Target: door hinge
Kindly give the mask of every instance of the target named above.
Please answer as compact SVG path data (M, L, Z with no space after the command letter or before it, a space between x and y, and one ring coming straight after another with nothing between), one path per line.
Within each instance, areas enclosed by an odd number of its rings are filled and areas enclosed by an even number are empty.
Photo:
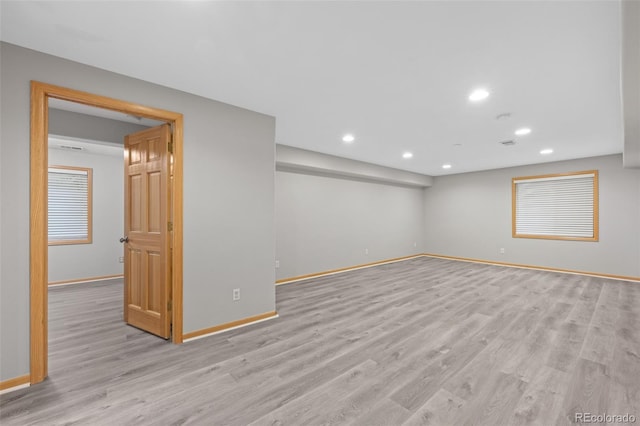
M167 228L169 232L173 231L173 224L172 222L168 222L168 226Z
M168 152L172 154L174 149L173 137L171 137L168 142Z
M167 310L170 311L172 310L172 302L170 299L167 303Z

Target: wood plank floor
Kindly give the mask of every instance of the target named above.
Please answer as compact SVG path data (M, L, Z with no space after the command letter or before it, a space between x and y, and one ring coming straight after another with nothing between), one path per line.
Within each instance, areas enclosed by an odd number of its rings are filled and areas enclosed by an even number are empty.
M122 324L121 282L60 287L50 290L50 377L43 383L0 396L0 421L1 425L64 424L99 425L343 425L570 425L578 413L634 415L640 419L640 284L557 273L485 265L430 258L419 258L277 287L277 308L281 318L177 346Z

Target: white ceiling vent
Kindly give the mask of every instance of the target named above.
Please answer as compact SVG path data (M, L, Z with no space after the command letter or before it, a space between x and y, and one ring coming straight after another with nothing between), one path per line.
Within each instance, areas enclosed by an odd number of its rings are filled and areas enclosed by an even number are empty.
M83 147L76 146L62 145L58 145L58 148L66 150L81 151L85 150L84 149Z
M49 137L49 143L48 145L50 149L69 151L79 153L95 155L104 155L123 158L123 145L118 145L106 142L69 137L50 134Z

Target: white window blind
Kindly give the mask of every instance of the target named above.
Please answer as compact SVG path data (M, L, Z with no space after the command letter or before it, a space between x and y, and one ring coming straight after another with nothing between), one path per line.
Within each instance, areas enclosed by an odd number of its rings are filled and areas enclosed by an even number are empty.
M519 237L588 240L595 241L598 237L597 210L598 197L597 186L597 171L590 171L560 175L517 178L513 178L513 210L514 216L513 237Z
M60 166L48 168L48 236L49 244L60 244L91 243L91 184L92 170L84 168L75 168Z

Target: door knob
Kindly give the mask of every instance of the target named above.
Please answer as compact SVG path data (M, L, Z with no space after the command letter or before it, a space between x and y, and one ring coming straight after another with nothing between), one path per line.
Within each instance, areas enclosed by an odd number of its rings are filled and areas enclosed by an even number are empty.
M129 239L128 236L126 236L124 237L119 239L120 243L128 243Z

